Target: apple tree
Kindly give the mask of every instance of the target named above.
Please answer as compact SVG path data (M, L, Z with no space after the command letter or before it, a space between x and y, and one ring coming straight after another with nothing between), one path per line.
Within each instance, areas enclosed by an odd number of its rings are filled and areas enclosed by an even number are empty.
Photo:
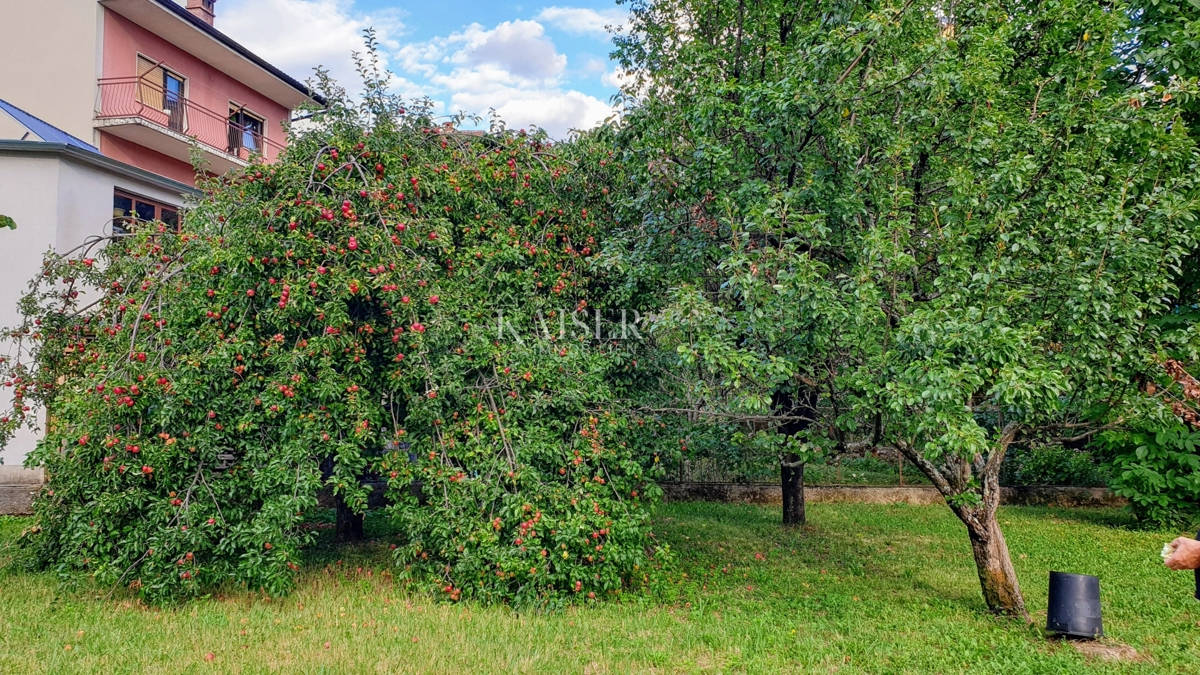
M349 102L335 88L306 131L296 130L282 158L209 181L177 232L160 223L139 223L63 254L50 254L22 303L25 322L9 331L15 351L0 367L17 403L0 425L34 424L38 409L50 410L43 438L27 463L45 467L48 481L35 501L36 523L24 536L44 564L102 585L130 587L153 601L194 594L230 581L278 595L291 587L308 538L300 524L322 487L330 487L354 512L366 509L368 473L384 477L392 500L389 513L403 528L395 553L400 574L445 591L445 596L531 604L607 595L639 581L661 550L652 538L647 507L656 499L653 425L637 424L615 405L613 387L635 368L624 345L577 328L607 306L603 273L591 263L613 221L605 185L616 166L604 129L565 143L495 124L489 133L466 132L434 118L426 103L405 105L386 93L386 80L368 65L365 101Z

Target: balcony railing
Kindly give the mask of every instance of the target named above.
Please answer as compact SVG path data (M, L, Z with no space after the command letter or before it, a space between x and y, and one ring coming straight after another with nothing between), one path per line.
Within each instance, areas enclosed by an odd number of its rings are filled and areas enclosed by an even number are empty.
M234 123L228 116L209 110L174 92L167 91L141 77L100 79L96 115L97 120L135 119L149 123L166 131L193 139L208 149L246 161L259 154L266 162L274 162L283 148L281 144L266 138L259 129Z

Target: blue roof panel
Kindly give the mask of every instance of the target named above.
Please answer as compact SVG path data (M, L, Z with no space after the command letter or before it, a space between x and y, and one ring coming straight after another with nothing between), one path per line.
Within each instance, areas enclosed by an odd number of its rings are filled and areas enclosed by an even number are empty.
M63 144L98 154L100 154L97 148L59 129L0 99L0 110L6 112L37 136L46 142Z

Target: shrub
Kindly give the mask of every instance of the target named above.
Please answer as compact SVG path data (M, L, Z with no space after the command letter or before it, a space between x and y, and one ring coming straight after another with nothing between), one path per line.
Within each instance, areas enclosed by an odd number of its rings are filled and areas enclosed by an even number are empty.
M1115 493L1128 499L1133 513L1140 521L1157 526L1175 526L1195 522L1200 515L1200 454L1196 451L1200 444L1200 433L1180 423L1149 428L1106 432L1101 439L1102 445L1112 457L1110 486Z
M50 254L22 305L26 322L11 331L19 348L0 378L15 388L17 406L0 424L6 434L47 405L52 419L29 463L45 466L48 481L35 503L36 524L25 536L42 562L69 576L88 575L100 584L127 584L152 601L198 593L228 581L276 595L289 590L306 537L298 525L324 482L357 511L366 508L365 472L385 473L405 535L395 555L406 576L434 576L451 600L467 596L528 603L616 591L635 580L658 550L650 534L647 507L659 494L650 478L657 465L642 428L616 408L614 393L638 363L623 343L541 330L539 319L558 325L590 308L605 309L602 276L591 263L610 220L604 176L614 169L604 145L588 137L558 145L542 134L496 128L489 135L460 134L453 124L435 124L427 107L406 108L383 93L385 79L376 75L360 108L336 96L309 132L297 134L281 160L209 182L178 234L157 222L64 255Z
M1001 483L1005 485L1037 485L1099 487L1107 485L1109 475L1097 458L1089 450L1076 450L1057 445L1033 445L1009 448L1001 474Z

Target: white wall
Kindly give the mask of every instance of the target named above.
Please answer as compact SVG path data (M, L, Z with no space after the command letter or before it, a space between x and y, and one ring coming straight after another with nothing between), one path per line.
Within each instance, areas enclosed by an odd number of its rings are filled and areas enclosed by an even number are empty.
M85 141L96 144L93 122L97 84L102 72L103 7L95 0L0 0L0 98L53 125Z
M180 206L184 203L181 195L144 181L135 180L89 165L73 161L63 161L59 163L56 251L65 252L82 243L88 236L111 233L110 222L113 216L113 193L116 188L163 203Z
M12 217L17 224L17 230L0 230L0 328L14 327L20 320L16 302L27 289L28 281L37 274L42 254L54 244L57 220L58 159L53 157L25 157L18 159L0 156L0 213ZM0 457L6 465L19 464L27 452L32 449L36 439L30 432L21 429L6 449L0 450ZM6 417L12 409L12 388L1 388L0 393L0 409ZM10 344L1 344L0 353L11 355L13 350Z
M170 204L181 205L183 201L180 195L147 182L128 178L85 163L59 156L16 152L0 154L0 213L12 217L19 227L15 230L0 230L0 328L11 327L21 320L16 304L28 287L28 282L39 273L43 254L52 247L62 253L79 245L89 236L109 233L113 206L113 192L117 188ZM23 430L0 453L4 465L19 465L36 444L37 436ZM0 410L11 410L11 389L0 387ZM0 353L7 354L12 351L12 344L0 342Z

